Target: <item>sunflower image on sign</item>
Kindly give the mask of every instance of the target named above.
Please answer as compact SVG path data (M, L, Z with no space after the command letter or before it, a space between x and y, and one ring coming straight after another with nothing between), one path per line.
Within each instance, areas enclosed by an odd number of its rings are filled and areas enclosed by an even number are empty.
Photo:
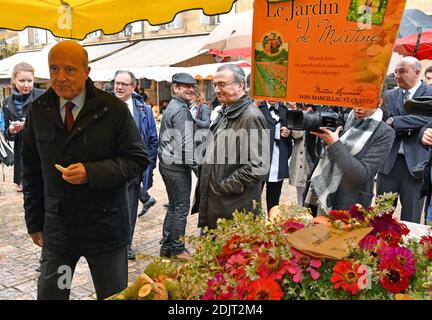
M255 42L254 52L255 64L254 94L262 96L268 96L281 98L286 97L288 65L288 43L284 43L280 34L276 32L271 32L263 36L261 42Z

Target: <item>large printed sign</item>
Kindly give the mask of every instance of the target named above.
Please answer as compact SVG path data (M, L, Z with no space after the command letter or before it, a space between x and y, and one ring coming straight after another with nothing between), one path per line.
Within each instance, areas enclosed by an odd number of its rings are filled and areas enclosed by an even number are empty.
M338 106L373 108L377 106L382 86L405 5L406 0L255 0L252 43L252 95L257 99L298 102Z

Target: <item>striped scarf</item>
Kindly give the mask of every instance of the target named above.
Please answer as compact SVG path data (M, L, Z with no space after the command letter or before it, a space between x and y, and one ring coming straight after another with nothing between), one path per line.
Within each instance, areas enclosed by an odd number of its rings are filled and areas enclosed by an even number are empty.
M334 196L339 187L342 178L344 174L339 167L337 163L330 161L326 150L322 158L321 158L311 178L311 184L306 199L305 203L316 204L319 206L320 212L328 213L332 209ZM378 109L374 114L367 118L356 120L354 109L349 115L344 128L344 132L340 139L353 157L360 152L381 122L383 114L382 109Z

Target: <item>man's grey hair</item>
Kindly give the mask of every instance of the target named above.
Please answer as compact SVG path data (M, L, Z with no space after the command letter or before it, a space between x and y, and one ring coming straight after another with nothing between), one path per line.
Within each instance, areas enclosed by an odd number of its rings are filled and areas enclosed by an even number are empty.
M137 80L135 76L132 72L125 70L117 70L115 74L114 79L115 80L118 74L125 73L130 75L131 81L132 84L136 84L137 82Z
M402 61L406 61L407 62L412 66L414 70L418 70L421 71L422 67L421 63L420 62L417 58L411 56L407 56L407 57L402 58Z
M218 72L226 70L230 70L232 72L234 79L235 82L242 82L244 86L245 90L246 88L246 82L245 78L246 78L245 74L242 68L239 66L235 64L226 64L221 66L215 71Z

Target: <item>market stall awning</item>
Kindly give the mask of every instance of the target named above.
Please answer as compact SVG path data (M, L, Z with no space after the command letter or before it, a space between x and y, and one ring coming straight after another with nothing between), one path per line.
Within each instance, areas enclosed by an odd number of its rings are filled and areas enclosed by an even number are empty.
M38 51L21 52L7 58L0 60L0 78L2 79L6 78L10 78L12 70L15 65L20 62L27 62L32 64L36 64L41 67L43 63L47 64L47 62L44 58L43 54L41 54L41 50Z
M25 52L20 52L14 55L0 61L0 78L10 78L13 67L18 63L22 62L26 62L32 65L35 70L35 77L43 79L49 79L48 56L49 51L55 42L42 50ZM102 44L88 45L83 46L87 50L90 62L99 60L110 55L111 54L131 45L131 43L125 42L119 43Z
M123 68L129 71L133 72L138 79L144 78L157 81L157 82L164 81L171 81L172 75L179 72L185 72L191 74L196 80L212 80L217 68L226 63L215 63L213 64L207 64L188 67L179 67L159 66L139 67ZM115 73L118 68L108 68L106 69L92 69L90 73L91 79L95 81L111 81L113 78ZM237 64L242 67L246 75L250 74L250 64L245 61L230 62Z
M0 5L0 11L2 15L0 22L0 27L15 30L21 30L28 26L32 26L49 30L56 36L67 38L84 39L87 34L100 29L106 34L113 34L121 31L130 22L146 20L153 25L162 24L172 21L178 12L193 9L202 9L205 14L212 15L230 12L234 0L142 0L138 1L134 0L66 0L1 0Z
M125 69L140 68L154 66L167 66L178 63L199 55L199 51L206 39L208 35L202 35L198 36L190 36L171 38L163 38L143 40L110 56L90 64L93 71L111 69Z
M89 45L84 45L89 57L89 62L97 61L98 60L106 57L117 52L133 44L126 42L121 42L119 43L111 43L109 44L105 43L101 43Z

